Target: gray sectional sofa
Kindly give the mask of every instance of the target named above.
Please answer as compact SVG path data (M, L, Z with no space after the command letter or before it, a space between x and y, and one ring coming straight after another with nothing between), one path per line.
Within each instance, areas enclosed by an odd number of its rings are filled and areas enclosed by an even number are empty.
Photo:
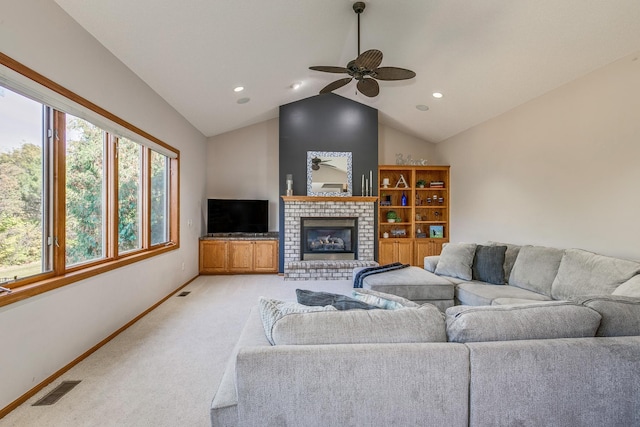
M492 426L640 426L640 264L575 250L492 244L479 246L498 248L477 251L478 245L449 245L438 258L425 258L425 272L431 284L438 279L448 279L458 304L443 311L431 303L423 304L366 288L359 291L403 306L393 310L316 310L309 312L288 308L266 322L264 305L253 309L210 408L213 426ZM498 274L496 265L481 265L476 253L503 253ZM389 289L416 292L414 285ZM500 282L500 275L505 285L495 285L477 278Z
M561 249L537 246L505 244L489 241L485 246L471 243L449 244L444 247L441 256L425 257L424 265L425 273L447 280L455 286L455 294L456 304L471 305L493 305L523 303L537 301L566 300L594 295L610 295L640 298L640 263L601 255L579 249ZM502 280L493 280L499 284L483 281L481 272L476 269L478 249L505 248L503 261L497 263L503 271ZM490 273L483 276L494 278Z

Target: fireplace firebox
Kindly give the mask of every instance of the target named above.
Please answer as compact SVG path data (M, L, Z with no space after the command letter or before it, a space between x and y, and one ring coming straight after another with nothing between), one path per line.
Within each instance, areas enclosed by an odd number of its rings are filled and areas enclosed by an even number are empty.
M324 217L322 218L301 218L301 237L300 241L301 245L301 260L357 260L357 223L358 219L354 217Z

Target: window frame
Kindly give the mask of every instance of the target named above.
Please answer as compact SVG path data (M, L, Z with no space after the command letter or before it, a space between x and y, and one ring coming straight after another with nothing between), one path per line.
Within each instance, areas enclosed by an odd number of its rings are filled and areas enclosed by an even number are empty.
M50 194L43 203L47 205L43 221L48 221L53 241L45 251L51 260L52 270L6 283L1 286L11 289L12 293L0 292L0 307L143 260L180 248L179 223L179 167L180 151L164 142L27 67L0 52L0 65L36 83L38 88L43 87L42 97L24 95L44 105L43 120L46 126L43 141L50 146L43 154L49 163L51 171L45 171L51 179L44 191ZM65 191L66 171L65 144L66 114L77 115L72 111L66 112L48 105L46 91L48 90L62 96L65 101L89 111L101 123L96 125L106 132L105 141L106 220L103 225L106 229L105 256L100 259L70 266L65 266L65 230L66 224ZM142 154L141 177L141 217L142 224L141 248L118 254L118 211L116 143L119 137L117 128L124 128L128 134L121 136L141 145ZM158 147L163 151L154 150L168 158L167 166L168 241L151 246L150 208L151 168L150 160L151 150ZM114 129L104 129L104 122L115 124ZM48 136L46 129L53 129ZM10 91L15 89L9 84ZM90 122L91 118L82 117Z

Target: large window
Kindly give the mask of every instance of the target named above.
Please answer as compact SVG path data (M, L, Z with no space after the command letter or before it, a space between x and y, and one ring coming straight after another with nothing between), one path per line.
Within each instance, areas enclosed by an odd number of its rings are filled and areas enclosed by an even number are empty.
M151 230L151 244L156 245L167 241L169 233L169 212L168 208L169 196L169 158L152 150L151 155L151 220L150 224Z
M142 200L142 185L141 181L142 175L142 146L125 138L119 138L117 144L118 186L118 248L120 253L141 248Z
M85 120L66 114L66 222L66 265L72 265L100 259L105 256L105 153L105 132L101 129Z
M0 67L6 67L38 83L11 82L0 73L0 285L12 289L13 293L0 292L0 306L24 298L170 250L178 247L177 207L178 203L178 152L169 146L21 65L9 60L0 53ZM52 97L51 89L58 94ZM38 88L44 86L41 94Z
M43 105L0 86L0 283L41 273L48 270L50 264L45 247L47 233L43 207L45 195L46 172L43 144L44 114L45 110Z

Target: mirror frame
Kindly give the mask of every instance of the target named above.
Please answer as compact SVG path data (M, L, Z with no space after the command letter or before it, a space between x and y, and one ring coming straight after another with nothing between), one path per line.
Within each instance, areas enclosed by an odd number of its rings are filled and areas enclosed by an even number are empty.
M313 151L307 151L307 196L340 197L352 197L352 152L335 152ZM317 157L325 158L332 157L346 157L347 161L347 183L347 192L314 192L312 189L313 176L312 175L312 159Z

